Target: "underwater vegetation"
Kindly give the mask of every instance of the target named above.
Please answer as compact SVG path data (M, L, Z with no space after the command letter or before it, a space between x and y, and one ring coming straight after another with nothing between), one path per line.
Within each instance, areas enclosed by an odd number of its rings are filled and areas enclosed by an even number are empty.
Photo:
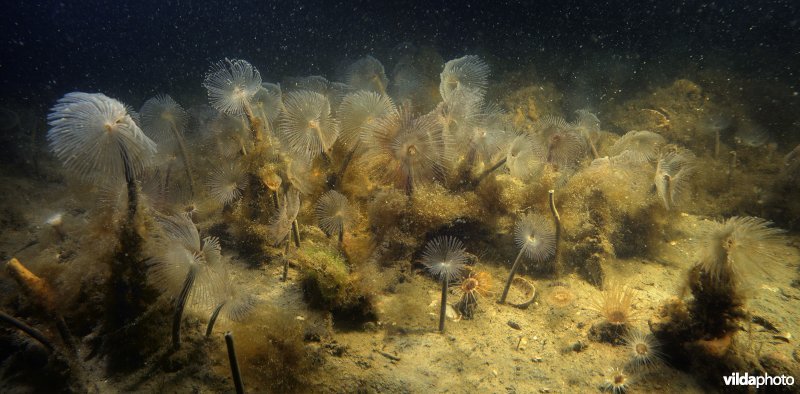
M46 320L17 303L4 303L2 320L53 354L92 353L110 375L140 371L149 378L158 370L195 377L215 358L224 331L235 390L314 391L314 373L338 373L327 357L354 357L365 371L376 361L335 340L336 335L382 333L369 350L395 365L404 359L383 347L412 351L411 339L427 335L450 346L465 346L460 336L489 329L504 342L516 340L519 353L544 313L553 332L536 333L544 339L570 329L594 342L591 351L624 354L625 362L601 375L603 391L623 392L675 365L713 364L721 371L733 370L727 358L743 353L733 338L754 320L746 302L762 284L797 277L782 251L787 243L784 232L752 212L770 212L765 194L745 203L736 193L760 193L768 187L744 166L769 150L770 133L718 112L694 110L703 103L696 86L685 80L651 95L691 101L692 127L681 125L678 110L667 105L625 105L620 109L570 109L565 116L553 85L494 90L489 64L479 56L468 55L447 61L436 54L408 50L389 69L369 54L344 67L339 82L317 75L265 82L256 66L243 59L214 62L200 84L207 90L202 105L184 106L165 93L145 100L138 114L119 101L99 93L69 92L50 109L47 140L72 192L89 199L39 215L37 250L55 266L38 277L9 262L13 282L55 319ZM689 259L681 293L662 302L647 294L627 270L678 267ZM797 180L797 148L761 172L780 175L785 188ZM428 291L438 299L438 327L433 329L434 312L426 313ZM661 253L688 237L699 240L670 255ZM520 335L514 338L496 327L497 315ZM83 369L81 357L65 356L77 372ZM587 345L579 341L568 352L583 353ZM507 278L498 296L493 278ZM735 148L731 164L718 156ZM489 344L469 351L496 352ZM48 337L54 326L61 342ZM516 304L520 292L530 299Z

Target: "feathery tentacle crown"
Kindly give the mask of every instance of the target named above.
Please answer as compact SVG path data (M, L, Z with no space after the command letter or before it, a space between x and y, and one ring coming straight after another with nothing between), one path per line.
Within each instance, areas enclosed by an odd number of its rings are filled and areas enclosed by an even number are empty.
M549 163L559 168L565 167L570 168L575 166L584 153L585 142L581 135L577 132L562 118L554 116L544 116L533 125L535 131L534 138L537 143L541 145L542 149L545 153L544 159Z
M215 300L222 291L225 281L225 272L222 266L222 259L219 241L216 237L206 237L201 240L197 228L187 215L177 215L166 217L155 217L162 229L162 233L159 239L161 254L153 259L149 276L155 285L170 295L177 296L180 292L187 274L191 270L196 270L196 277L191 295L192 303L204 306L213 306Z
M490 71L488 65L476 55L468 55L463 57L448 61L445 65L444 69L440 75L440 93L442 98L445 102L449 102L453 96L454 92L458 90L469 90L482 97L485 92Z
M245 169L237 162L223 164L213 170L208 178L207 183L209 194L213 199L223 205L229 205L240 197L247 184L247 175Z
M371 56L367 55L353 63L348 69L347 85L356 90L364 90L376 92L385 95L388 82L383 65L378 60Z
M644 130L636 131L634 130L627 133L617 140L610 150L613 155L619 155L627 151L629 158L635 162L646 162L654 160L657 156L657 151L666 141L664 137L656 133Z
M529 135L523 134L515 137L511 140L506 149L506 166L512 176L523 181L527 181L537 176L544 166L544 154L540 146L534 142Z
M285 109L281 117L279 131L289 150L311 157L315 157L331 148L339 134L338 124L331 114L331 107L327 98L321 94L309 91L296 91L288 93L284 102Z
M364 139L363 135L366 131L368 126L385 116L395 113L397 110L391 99L387 96L373 92L365 91L358 91L347 95L343 100L338 111L338 115L341 120L341 134L338 140L348 151L354 149L357 144Z
M466 262L466 252L461 241L454 237L445 236L436 238L429 242L426 246L422 256L422 261L430 273L442 280L452 281L460 275Z
M410 194L416 185L444 178L446 158L446 143L441 134L441 130L433 117L429 116L413 117L408 109L404 108L399 111L390 115L379 119L366 128L368 150L365 157L376 176Z
M773 223L757 217L732 217L722 223L717 223L701 237L703 244L703 250L699 264L702 269L711 276L712 280L719 283L731 283L735 285L754 285L753 282L766 281L789 273L789 269L784 265L776 254L776 248L783 240L781 236L784 230L769 226Z
M218 305L224 303L223 316L232 321L242 321L254 311L258 303L258 299L255 298L253 289L249 287L236 286L228 275L221 288L221 292L217 296L215 301Z
M231 60L227 59L213 64L202 85L207 89L209 102L218 111L231 115L244 115L250 105L251 100L261 87L262 80L259 71L247 61L238 59Z
M315 207L315 215L318 221L320 228L328 235L338 235L350 229L354 223L355 213L346 196L334 190L330 190L320 197Z
M637 317L636 312L633 307L635 292L632 288L616 283L610 283L602 293L600 298L595 301L591 308L605 319L606 323L616 326L623 326L628 324Z
M169 95L158 95L146 101L143 105L140 112L142 128L152 139L160 144L172 142L182 135L188 123L188 116L185 110Z
M658 161L654 179L657 193L661 199L665 208L669 210L681 203L689 187L688 178L691 177L694 171L694 156L689 152L680 152L682 153L669 152Z
M553 224L543 216L535 213L527 213L515 224L515 241L517 245L527 257L537 262L543 262L552 257L555 253L555 229Z
M47 137L52 151L68 170L84 180L103 181L119 181L131 177L138 178L149 164L153 155L156 151L156 144L142 132L130 116L121 102L98 93L71 92L60 99L48 115L48 122L51 127Z
M663 360L663 353L660 351L661 345L657 339L651 334L646 333L636 329L630 329L624 338L627 347L631 356L630 364L635 368L648 368L660 364Z

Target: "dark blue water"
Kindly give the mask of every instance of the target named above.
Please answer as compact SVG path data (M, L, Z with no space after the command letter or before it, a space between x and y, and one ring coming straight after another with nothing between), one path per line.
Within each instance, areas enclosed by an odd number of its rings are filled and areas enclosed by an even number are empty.
M201 93L200 80L211 62L226 57L245 58L258 66L267 81L290 75L331 74L339 62L371 53L386 63L393 48L402 42L433 45L446 60L468 52L483 54L497 71L537 63L550 77L566 80L580 76L564 71L579 70L597 56L617 56L635 63L635 68L694 64L700 67L713 62L724 62L728 67L755 75L795 79L800 58L797 3L792 1L686 2L656 1L599 2L579 1L539 2L435 1L431 2L327 1L281 2L253 1L222 2L149 0L132 2L86 1L14 2L5 6L0 21L1 52L0 77L3 98L48 103L70 90L101 90L124 99L140 101L154 92L195 90Z

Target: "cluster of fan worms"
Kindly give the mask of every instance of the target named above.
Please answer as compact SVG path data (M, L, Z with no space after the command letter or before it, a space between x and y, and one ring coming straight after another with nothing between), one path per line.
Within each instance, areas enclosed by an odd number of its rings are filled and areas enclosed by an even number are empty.
M571 177L587 169L612 168L623 171L646 171L662 208L673 211L686 202L697 166L694 152L672 144L656 131L632 130L603 146L600 119L588 110L577 110L573 122L554 115L543 115L523 130L497 105L488 101L489 66L477 56L469 55L446 62L439 76L438 99L425 101L419 97L432 79L402 61L390 81L378 59L368 56L353 63L340 83L318 76L289 79L282 84L263 82L259 70L247 61L226 59L212 65L203 82L210 105L186 110L169 95L159 95L146 101L139 111L101 93L67 93L48 114L50 150L73 178L124 197L110 198L129 222L146 205L159 228L151 238L148 280L176 302L173 344L180 347L180 323L185 306L214 310L206 332L210 334L219 313L234 321L242 319L257 305L251 291L232 282L219 238L199 234L196 216L212 211L268 223L264 241L275 247L301 247L298 219L305 199L313 198L313 215L321 231L336 239L340 251L363 210L344 187L349 171L366 171L371 187L392 188L412 197L423 186L439 183L452 192L475 188L487 178L503 172L523 182L535 182L545 170L558 174L558 186L566 185ZM761 218L733 218L717 224L705 235L699 267L716 281L744 285L754 265L777 260L767 245L775 241L780 233ZM439 331L444 330L448 293L455 282L462 293L457 309L472 318L479 299L494 294L490 275L467 266L466 246L455 236L430 238L421 252L421 262L442 285ZM657 366L663 358L655 337L628 326L636 317L631 288L607 285L595 309L609 325L621 327L631 356L628 367L611 370L608 389L621 393L630 382L626 371ZM525 259L539 265L556 264L562 227L550 192L551 213L520 212L512 230L517 254L499 301L505 304L518 264ZM568 306L574 299L565 289L553 289L552 304ZM747 143L761 143L759 132L739 136ZM725 119L715 119L710 128L725 128ZM289 263L285 258L283 276L286 280Z

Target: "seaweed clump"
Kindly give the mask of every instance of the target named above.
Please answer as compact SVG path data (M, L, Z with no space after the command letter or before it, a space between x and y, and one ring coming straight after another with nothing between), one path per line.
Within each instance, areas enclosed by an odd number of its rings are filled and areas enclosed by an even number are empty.
M301 267L302 276L301 283L304 297L310 306L331 312L335 324L345 328L359 327L365 322L378 320L374 304L374 291L359 271L352 271L341 255L334 250L327 247L315 245L308 245L297 251L296 260Z

